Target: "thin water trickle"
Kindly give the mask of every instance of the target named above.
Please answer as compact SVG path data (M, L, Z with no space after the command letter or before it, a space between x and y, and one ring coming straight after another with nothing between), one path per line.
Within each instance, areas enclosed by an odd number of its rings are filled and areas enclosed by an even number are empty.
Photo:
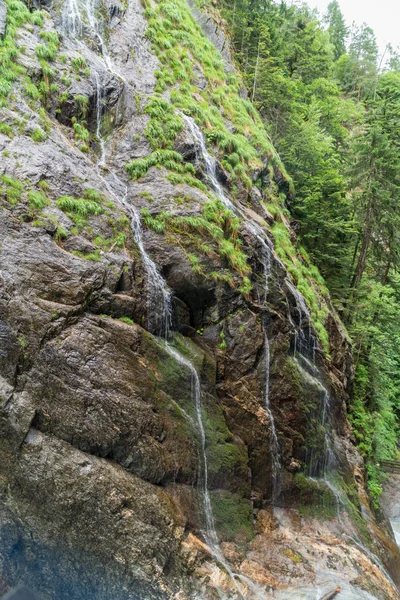
M219 552L219 545L218 538L216 533L210 495L208 487L208 470L206 450L206 439L202 413L201 389L199 377L197 372L191 361L185 357L169 344L167 344L167 350L175 359L178 363L188 369L191 375L192 397L195 408L197 426L200 438L199 451L199 481L205 519L205 526L204 537L207 543L213 552Z
M105 141L101 131L101 120L103 109L103 100L104 94L99 74L94 70L96 89L96 135L99 141L100 155L97 162L97 166L107 170L112 180L112 184L105 178L99 168L99 174L109 191L115 199L129 214L131 221L131 227L134 238L139 249L146 275L148 326L149 331L167 340L171 326L171 293L153 260L149 256L144 246L143 241L140 215L135 206L127 201L128 186L106 165L107 154ZM97 18L97 5L96 0L81 0L81 5L78 4L79 0L66 0L65 11L69 9L74 16L73 23L70 19L63 22L66 32L77 37L81 37L83 18L81 10L84 12L90 28L98 39L105 67L125 83L127 82L116 70L109 55L102 33L102 29ZM80 44L85 45L84 41L79 40Z
M341 513L342 510L347 512L346 508L348 501L344 494L336 485L333 477L337 469L337 465L333 441L333 420L330 394L322 382L322 374L315 361L315 351L317 347L317 342L310 329L311 317L310 313L303 297L290 281L286 280L287 287L295 298L299 319L299 323L295 330L295 339L294 348L295 358L299 371L305 381L309 380L320 391L321 399L319 410L319 424L324 432L324 440L322 453L314 449L307 451L306 458L306 475L315 482L328 488L335 498L337 517L343 531L352 541L370 560L373 564L379 568L388 580L397 589L392 579L377 555L369 550L362 542L353 524L349 525L344 524ZM303 332L303 318L308 324L308 335Z
M187 125L195 140L199 148L198 155L200 156L205 168L207 177L211 186L225 206L236 212L236 209L232 202L227 198L217 178L217 161L208 151L206 145L204 136L200 129L192 118L182 113L180 114Z
M255 586L251 586L251 583L232 571L222 552L215 526L215 522L212 507L210 494L208 486L208 468L206 448L206 437L202 411L201 387L198 374L192 362L167 342L166 347L169 354L175 359L177 363L189 370L191 378L191 386L192 398L195 409L197 428L200 437L199 450L199 467L198 480L202 502L203 511L205 523L205 528L203 532L204 539L214 558L217 562L221 563L228 574L238 593L241 599L245 600L238 584L237 580L242 581L253 590L257 591ZM265 596L257 596L262 600Z
M278 483L281 466L280 452L280 448L275 424L275 420L272 412L270 400L270 344L267 333L267 316L264 309L263 321L264 335L265 361L265 408L269 417L271 430L270 443L272 482L272 504L274 507L278 488ZM269 280L271 272L272 254L270 247L266 243L262 237L259 241L261 245L261 256L264 276L263 305L266 305L269 289Z
M262 229L255 223L247 222L246 218L242 211L231 202L227 197L217 178L217 161L208 151L206 145L204 136L200 129L192 118L182 113L182 117L187 125L198 147L198 156L205 166L206 174L211 186L216 193L219 200L228 208L241 217L244 226L256 239L260 247L260 253L264 277L264 286L263 303L265 307L269 289L269 280L271 272L271 266L273 254L273 248ZM267 333L267 321L265 309L264 308L263 325L264 330L265 380L265 408L269 418L271 431L270 442L272 471L273 503L274 503L277 489L279 474L281 467L280 450L274 417L271 409L269 388L270 384L270 345Z
M98 166L104 166L105 164L106 154L105 141L103 136L101 132L101 120L103 109L103 89L101 85L100 77L97 71L94 71L96 87L96 136L99 142L100 150L100 157L98 161Z
M166 340L168 339L171 328L172 320L172 294L156 265L149 255L144 247L140 215L136 207L127 201L127 196L128 188L110 169L109 173L113 180L117 190L115 193L114 188L103 176L102 178L105 183L108 190L119 204L121 205L130 216L132 233L139 250L146 275L147 295L148 330L152 333ZM120 192L123 187L125 192Z
M113 186L102 176L108 190L130 215L132 231L141 256L146 273L148 310L148 330L166 341L166 348L178 363L190 370L192 385L192 395L195 407L197 428L200 436L199 469L199 477L205 525L204 537L215 559L221 563L231 578L240 597L243 598L235 578L221 551L215 527L210 495L208 488L208 471L206 451L206 439L202 414L201 391L199 378L196 370L191 362L168 343L168 339L171 328L172 314L172 294L154 262L147 253L143 243L140 215L135 207L127 201L128 188L111 169L107 169L113 181ZM96 16L96 5L94 0L85 0L84 5L89 24L99 40L102 54L105 64L109 70L125 81L114 69L105 44L100 32L100 28ZM106 146L101 131L102 101L103 93L99 76L96 71L95 75L96 89L96 134L99 140L100 148L100 157L97 163L98 167L106 167ZM82 29L82 20L78 10L80 27L74 28L73 33L77 35ZM68 0L68 3L76 5L76 0ZM187 413L184 414L193 422Z
M64 5L62 16L62 29L64 33L73 37L80 37L82 34L82 20L78 2L80 0L67 0Z

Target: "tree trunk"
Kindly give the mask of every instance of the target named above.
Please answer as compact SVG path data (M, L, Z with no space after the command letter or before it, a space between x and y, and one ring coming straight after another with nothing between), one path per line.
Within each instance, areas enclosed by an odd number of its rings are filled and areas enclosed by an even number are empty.
M357 299L358 290L366 265L366 260L372 232L372 219L374 203L374 198L371 198L368 206L365 223L365 227L360 251L355 271L350 284L350 293L346 319L348 325L352 322L354 315L351 313Z
M260 37L258 43L257 56L256 63L255 67L254 80L252 95L252 99L251 97L252 102L254 102L256 90L257 80L259 64L260 50Z
M359 286L365 269L366 263L367 254L371 238L372 230L372 216L374 203L374 199L371 197L368 208L366 217L365 226L360 253L359 255L355 272L351 282L351 288L356 292Z
M350 270L350 275L349 284L351 287L351 283L354 275L352 275L354 268L359 247L361 237L362 236L358 235L356 243L353 254Z

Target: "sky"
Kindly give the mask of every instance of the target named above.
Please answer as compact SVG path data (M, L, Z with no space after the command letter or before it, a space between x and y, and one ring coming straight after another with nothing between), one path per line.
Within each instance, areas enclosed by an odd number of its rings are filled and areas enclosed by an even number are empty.
M400 4L398 0L339 0L339 4L349 26L354 21L358 24L365 22L374 30L381 51L383 51L387 43L391 43L395 47L400 46ZM306 0L307 4L312 8L317 8L321 14L324 14L329 3L329 0Z

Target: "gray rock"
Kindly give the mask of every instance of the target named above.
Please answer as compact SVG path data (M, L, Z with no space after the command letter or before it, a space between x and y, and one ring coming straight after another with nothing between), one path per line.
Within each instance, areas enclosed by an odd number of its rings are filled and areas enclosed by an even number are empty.
M0 38L4 38L6 32L7 16L7 6L4 0L0 0Z
M155 217L165 211L172 217L199 217L212 195L184 183L172 184L164 167L153 167L138 181L129 181L126 166L130 160L147 156L153 150L145 134L149 119L144 109L153 93L160 64L145 36L147 24L140 1L107 0L102 13L112 70L101 55L98 35L85 24L85 44L62 34L59 55L52 64L53 71L72 78L66 84L55 78L65 102L56 93L47 98L47 116L25 98L17 82L8 108L0 109L1 120L13 127L14 137L2 136L0 172L23 182L22 196L13 203L0 191L0 593L22 581L46 600L130 600L211 598L223 592L206 588L226 579L203 543L204 511L198 485L200 440L189 369L173 360L163 342L148 333L148 282L136 238L130 230L126 203ZM143 225L142 243L173 292L173 327L183 334L176 341L184 356L190 356L200 377L205 421L209 484L215 504L218 532L238 570L260 552L269 567L285 555L284 532L274 537L255 530L254 546L245 536L253 524L252 506L264 509L272 494L271 418L265 407L266 350L265 333L270 341L270 398L282 456L281 510L292 518L298 503L294 472L303 465L309 421L319 390L300 383L292 355L293 323L299 321L296 298L285 283L288 273L273 252L267 304L261 305L266 290L261 243L243 223L240 234L250 265L253 290L246 299L239 291L240 280L205 229L197 236L188 224L182 235L173 226L163 235ZM331 343L329 363L320 351L315 358L333 397L336 450L341 473L368 505L361 459L353 447L345 409L353 378L350 344L333 310L328 321ZM267 162L253 176L264 183L265 191L238 187L235 201L241 202L245 220L258 225L270 238L267 222L272 218L261 205L271 186ZM28 27L19 31L20 61L34 82L41 83L42 70L34 50L41 41L38 28ZM102 215L87 217L60 209L59 196L81 198L89 187L101 194ZM193 8L204 32L223 54L228 72L235 70L221 25ZM174 147L195 166L195 176L206 181L193 136L184 128ZM87 125L90 135L88 152L82 152L72 130L72 118L82 119L77 94L88 99ZM97 112L98 94L96 74L101 82L101 129L106 141L106 165L98 166ZM46 13L45 31L56 31L65 2L55 0ZM43 188L49 202L41 211L30 205L26 191ZM296 565L296 584L314 577L308 559ZM84 56L89 72L69 73L70 59ZM194 67L196 85L207 92L207 84L199 64ZM294 566L283 565L277 587L289 585L286 575ZM222 516L234 530L234 541L226 542ZM46 140L36 144L30 134L39 127L46 133ZM229 175L218 165L219 182L229 190ZM274 183L284 191L285 181L277 170ZM220 273L232 273L230 283L218 279ZM315 526L308 553L315 553ZM327 553L335 563L335 542ZM272 581L267 570L257 580ZM194 269L192 253L197 253L199 264ZM246 516L235 510L238 501ZM338 565L348 565L341 556Z

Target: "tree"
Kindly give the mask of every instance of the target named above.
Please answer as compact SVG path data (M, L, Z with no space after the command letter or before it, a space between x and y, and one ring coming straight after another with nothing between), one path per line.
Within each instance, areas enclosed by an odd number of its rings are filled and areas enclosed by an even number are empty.
M338 60L346 51L346 42L349 33L349 29L346 25L344 17L337 0L334 0L328 4L327 12L324 17L324 21L328 26L329 39L334 49L334 60Z
M349 49L349 53L341 56L338 60L335 66L336 77L340 83L343 90L350 94L356 95L359 100L367 98L373 93L377 77L377 72L378 48L375 35L372 29L364 23L359 27L353 24Z

